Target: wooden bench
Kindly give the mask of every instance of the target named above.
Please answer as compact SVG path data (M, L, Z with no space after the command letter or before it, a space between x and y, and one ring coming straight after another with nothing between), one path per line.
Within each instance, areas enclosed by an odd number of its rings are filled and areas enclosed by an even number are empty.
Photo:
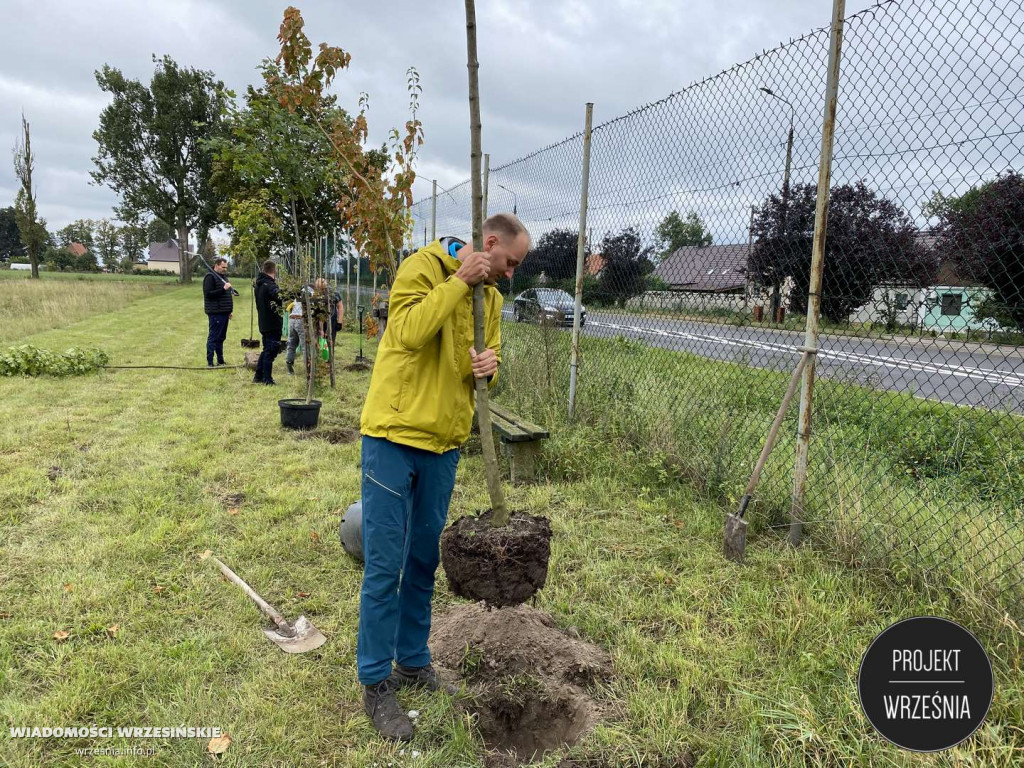
M497 432L500 438L503 453L509 457L511 481L516 482L535 479L537 471L537 458L540 453L541 441L549 437L549 431L529 422L492 402L490 406L493 431Z

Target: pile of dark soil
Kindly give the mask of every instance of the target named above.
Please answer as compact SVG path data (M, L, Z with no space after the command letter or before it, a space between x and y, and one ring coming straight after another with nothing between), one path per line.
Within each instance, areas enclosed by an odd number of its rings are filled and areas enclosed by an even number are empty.
M545 584L550 554L551 527L548 518L517 512L511 512L508 525L496 528L489 523L493 512L489 510L475 516L462 517L446 529L441 538L442 563L451 589L456 595L475 601L484 601L494 607L519 605L534 596Z
M440 666L459 671L473 700L469 707L477 716L477 725L488 748L497 751L490 760L514 765L538 758L548 751L576 744L604 716L603 706L590 695L594 688L612 678L611 658L603 649L564 633L546 612L524 606L493 610L480 603L458 606L434 620L430 642L433 657Z

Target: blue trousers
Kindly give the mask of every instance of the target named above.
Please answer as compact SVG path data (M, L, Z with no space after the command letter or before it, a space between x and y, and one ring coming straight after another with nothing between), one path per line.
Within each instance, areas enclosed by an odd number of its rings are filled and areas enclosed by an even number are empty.
M445 524L459 458L458 449L439 454L394 443L378 438L362 436L362 539L365 562L361 593L357 650L358 678L363 685L374 685L391 675L393 660L406 667L425 667L431 660L428 644L435 574L439 561L439 538Z
M209 325L208 336L206 348L207 362L213 364L215 353L218 363L224 363L223 343L226 338L229 319L229 314L208 314Z

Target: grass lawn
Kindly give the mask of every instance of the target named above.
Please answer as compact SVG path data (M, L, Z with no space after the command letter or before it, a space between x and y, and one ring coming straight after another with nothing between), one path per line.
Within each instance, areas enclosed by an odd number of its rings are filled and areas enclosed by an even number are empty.
M140 298L148 297L170 288L173 283L173 278L146 278L129 275L43 273L40 280L29 279L24 272L0 271L0 317L0 345L21 341L31 334L47 329L60 328L94 315L113 311ZM62 350L71 344L58 346Z
M168 275L148 275L134 274L78 272L57 272L45 270L40 270L40 279L45 280L76 281L119 282L135 282L177 284L177 277ZM0 271L0 279L23 280L30 279L27 271L5 269ZM197 276L201 282L202 274Z
M411 749L381 743L362 713L354 661L360 568L342 552L336 532L340 514L359 495L359 447L299 438L280 429L276 399L299 395L300 381L288 378L279 362L277 389L252 386L245 370L113 371L70 379L7 379L0 382L0 716L0 765L18 767L128 764L119 758L77 757L75 748L143 746L156 749L157 765L181 767L209 764L205 739L8 739L9 726L219 726L235 740L219 762L227 766L482 766L483 748L468 717L443 694L402 694L403 704L422 713ZM557 426L548 448L554 457L576 457L578 470L540 484L507 488L510 506L551 516L554 533L550 576L537 605L611 653L617 678L598 694L615 714L571 752L582 764L662 766L1019 766L1024 758L1024 633L1012 623L973 613L947 594L927 598L901 581L849 568L822 549L792 549L768 530L749 548L747 565L738 568L721 558L721 506L689 482L650 484L647 471L614 440L596 441L584 426ZM947 754L902 753L875 734L860 712L855 683L860 657L877 633L896 620L919 614L954 615L976 633L992 657L998 689L987 722L974 737ZM205 365L205 324L199 286L168 289L31 336L8 340L45 347L100 346L115 364ZM307 614L330 639L318 652L285 656L261 635L262 617L245 597L197 555L211 548L286 615ZM337 390L323 392L323 427L355 427L370 374L340 372ZM455 517L487 506L481 459L471 451L460 465L451 513ZM232 362L239 361L247 319L232 322L225 347ZM440 577L435 612L454 601ZM358 340L348 333L338 356L353 358Z

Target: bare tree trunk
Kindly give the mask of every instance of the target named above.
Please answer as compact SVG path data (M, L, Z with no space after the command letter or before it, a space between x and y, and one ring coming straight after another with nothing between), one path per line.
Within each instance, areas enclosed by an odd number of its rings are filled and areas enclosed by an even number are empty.
M295 241L295 255L297 260L301 258L301 251L302 245L299 231L296 206L294 198L290 200Z
M483 250L482 228L481 141L481 129L475 8L475 0L466 0L467 64L468 69L471 142L472 225L473 249L478 252ZM507 525L508 517L501 482L491 423L488 384L487 379L475 378L475 385L478 421L484 459L486 480L492 508L491 522L495 527ZM474 287L473 300L474 328L474 345L478 354L486 349L485 326L485 284L481 282Z
M329 331L328 339L329 349L329 361L330 385L333 390L335 387L335 371L334 367L335 355L335 350L334 335L332 331ZM336 312L336 308L332 311Z
M179 218L177 229L179 252L179 281L182 283L191 283L191 266L190 257L188 253L188 244L189 230L186 224Z
M303 320L306 330L306 347L304 351L307 374L307 387L306 404L310 403L313 399L316 373L316 356L318 352L318 339L314 337L317 332L317 327L314 321L314 315L315 295L307 295L304 288L302 294L304 300L303 309Z

